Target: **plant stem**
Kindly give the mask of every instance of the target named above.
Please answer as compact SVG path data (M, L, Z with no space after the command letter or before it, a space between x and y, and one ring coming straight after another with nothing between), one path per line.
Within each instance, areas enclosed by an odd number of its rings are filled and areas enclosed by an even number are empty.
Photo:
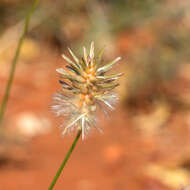
M24 25L23 32L18 43L16 51L13 59L12 64L10 71L8 80L5 91L2 102L0 109L0 124L1 124L7 104L13 80L16 67L20 53L22 45L24 41L26 35L28 31L29 25L31 18L31 16L36 8L39 2L39 0L34 0L32 6L28 12L27 16L26 16Z
M77 134L74 140L72 145L71 146L64 159L57 172L48 189L48 190L52 190L56 183L58 178L59 178L60 175L67 162L71 155L71 154L73 151L77 143L77 141L78 141L81 134L81 129L79 129Z

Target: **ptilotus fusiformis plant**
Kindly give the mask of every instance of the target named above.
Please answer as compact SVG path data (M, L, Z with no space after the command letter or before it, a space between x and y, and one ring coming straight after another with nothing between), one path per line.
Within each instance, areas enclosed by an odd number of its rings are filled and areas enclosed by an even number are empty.
M85 46L84 49L84 54L82 59L78 59L70 49L68 50L72 57L74 59L72 60L64 55L61 56L67 61L68 65L65 66L65 68L58 68L56 71L60 74L61 80L59 80L62 86L62 90L54 95L55 105L51 108L56 112L57 116L64 116L68 120L63 125L64 129L63 131L63 135L73 130L81 127L82 131L82 138L83 140L91 129L91 128L95 128L102 132L102 131L96 124L96 112L99 107L103 112L107 113L106 108L113 110L118 98L116 93L112 92L113 89L118 86L117 80L123 73L105 75L105 73L109 71L120 59L120 57L118 57L109 63L104 65L103 64L101 59L103 51L100 51L96 58L94 51L94 41L91 44L89 55L88 55Z
M68 58L67 56L63 55L62 56L68 64L63 68L59 68L55 70L60 74L61 79L59 81L62 86L60 92L56 93L53 98L55 103L52 107L57 116L64 116L65 121L62 125L64 129L62 134L71 133L75 128L78 132L73 144L70 149L66 157L58 171L49 189L49 190L53 189L54 185L72 152L82 132L82 139L84 139L91 129L95 128L101 132L103 131L96 125L97 121L97 116L96 112L98 108L107 114L107 108L113 110L114 108L114 104L117 102L118 98L116 93L111 91L120 84L116 81L123 73L111 74L105 74L121 59L118 57L109 63L103 64L102 58L103 50L101 50L95 57L94 48L94 42L92 42L90 48L89 55L85 47L83 49L83 56L80 60L70 49L68 49L70 54L72 58Z

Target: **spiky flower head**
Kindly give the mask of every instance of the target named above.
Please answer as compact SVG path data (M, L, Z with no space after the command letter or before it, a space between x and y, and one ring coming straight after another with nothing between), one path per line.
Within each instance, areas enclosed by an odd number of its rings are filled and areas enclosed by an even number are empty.
M68 48L69 52L71 55L72 59L68 58L67 56L63 55L62 56L68 64L63 68L59 68L55 70L60 74L61 80L58 81L62 84L62 88L60 92L55 94L53 98L56 104L51 107L55 112L57 116L62 116L66 117L66 123L61 124L64 126L63 135L72 131L75 129L79 129L82 130L82 139L86 138L85 137L92 128L97 128L101 133L102 131L96 124L96 112L98 107L105 113L107 113L106 107L112 110L114 109L114 105L118 100L117 94L113 93L112 90L119 85L116 81L122 74L122 73L106 75L104 74L112 68L112 66L120 60L120 57L119 57L107 64L102 63L102 59L103 50L100 51L96 57L94 53L94 43L92 41L89 54L87 54L86 47L83 48L84 52L82 59L78 59L72 51Z

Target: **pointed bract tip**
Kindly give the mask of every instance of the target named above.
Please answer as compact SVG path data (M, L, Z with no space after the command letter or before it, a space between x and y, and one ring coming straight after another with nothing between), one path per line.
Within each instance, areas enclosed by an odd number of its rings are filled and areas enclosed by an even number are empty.
M121 57L117 57L116 60L119 61L121 60Z
M93 59L94 57L94 42L92 40L90 50L90 58Z

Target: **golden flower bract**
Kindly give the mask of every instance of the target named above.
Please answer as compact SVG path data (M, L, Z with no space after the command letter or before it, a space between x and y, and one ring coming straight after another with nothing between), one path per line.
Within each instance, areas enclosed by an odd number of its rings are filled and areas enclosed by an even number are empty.
M62 90L54 95L55 104L52 107L58 117L63 115L67 120L62 125L64 128L63 135L76 129L82 129L82 140L87 135L91 128L95 128L102 132L102 131L96 124L96 114L97 108L100 108L103 112L107 114L106 107L112 110L114 109L114 105L117 101L117 95L111 91L119 85L116 81L122 74L122 73L106 75L104 74L111 69L113 65L117 63L121 59L119 57L107 64L103 64L102 59L103 50L100 51L96 57L94 51L94 43L92 41L89 54L88 55L85 46L83 49L83 57L79 60L75 54L68 47L68 49L72 59L68 58L67 56L63 55L62 56L68 64L63 68L59 68L55 70L60 74L61 79L59 81L62 86Z

